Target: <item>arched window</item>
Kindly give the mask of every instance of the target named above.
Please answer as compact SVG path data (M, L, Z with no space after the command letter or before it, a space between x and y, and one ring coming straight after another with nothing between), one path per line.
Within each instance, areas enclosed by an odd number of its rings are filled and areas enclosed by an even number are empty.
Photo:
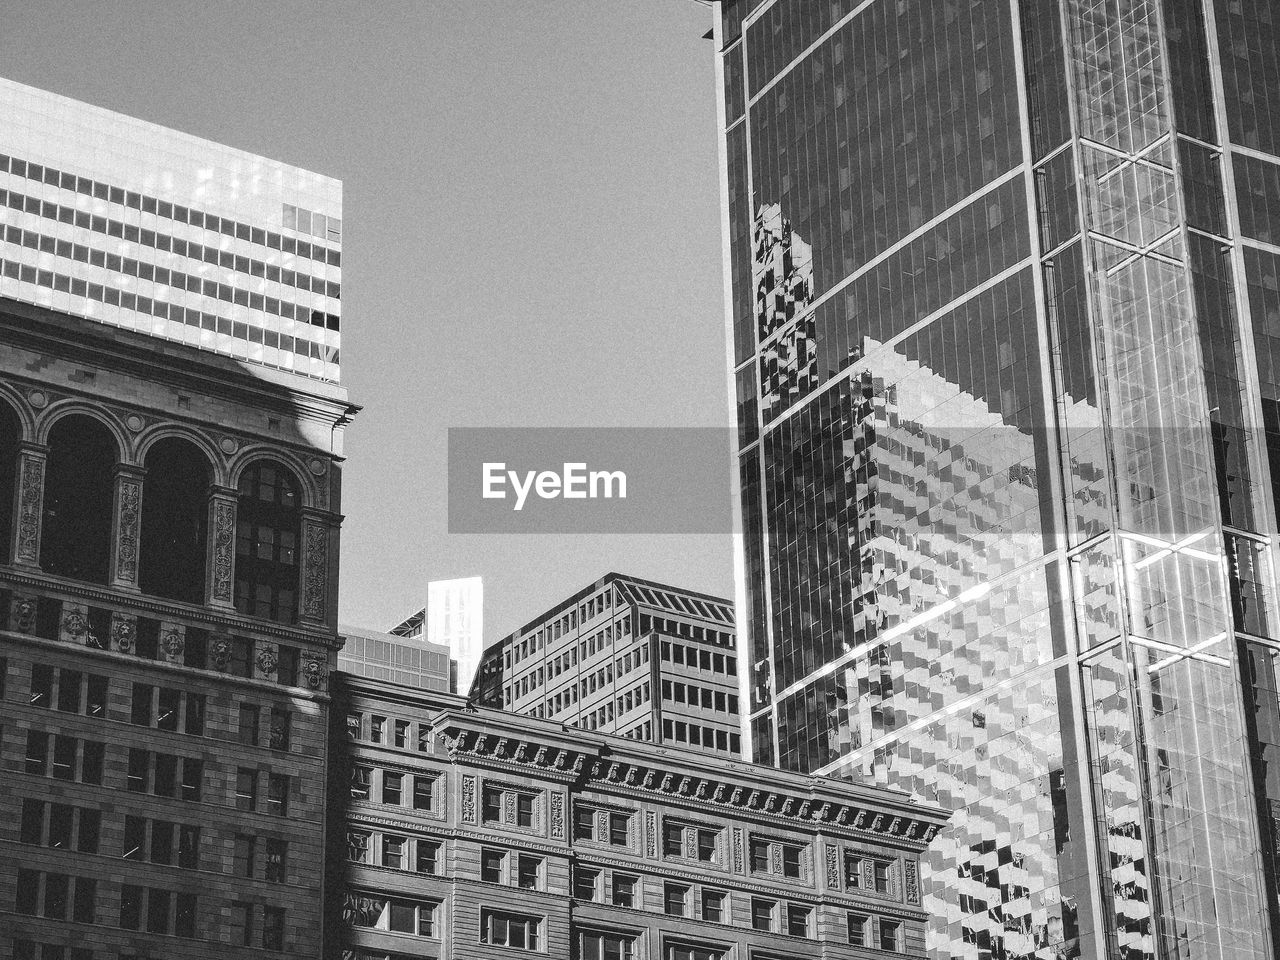
M295 622L297 613L298 547L300 533L299 488L291 473L269 460L252 464L242 475L239 484L235 604L241 613L287 623Z
M202 451L191 442L178 438L164 438L151 447L145 458L146 476L144 481L140 541L139 586L144 593L186 602L201 603L204 599L210 465Z
M50 431L46 472L40 563L44 572L105 584L109 578L114 499L114 472L118 457L116 444L110 430L89 416L71 415L59 420Z
M15 491L21 435L21 424L15 411L6 403L0 401L0 562L9 562L15 518Z

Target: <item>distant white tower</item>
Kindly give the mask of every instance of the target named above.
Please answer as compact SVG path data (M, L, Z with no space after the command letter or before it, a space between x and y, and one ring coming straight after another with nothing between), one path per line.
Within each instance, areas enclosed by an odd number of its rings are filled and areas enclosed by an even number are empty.
M483 652L483 582L481 576L428 582L426 605L390 631L393 635L420 639L447 647L456 664L457 674L454 690L465 691L469 689Z

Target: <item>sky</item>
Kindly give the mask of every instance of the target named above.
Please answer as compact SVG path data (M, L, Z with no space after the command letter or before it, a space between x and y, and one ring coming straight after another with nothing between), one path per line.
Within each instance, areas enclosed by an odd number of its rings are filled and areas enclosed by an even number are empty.
M484 576L486 640L491 643L611 569L732 597L732 550L729 535L449 535L446 522L446 432L449 427L728 426L713 44L701 37L711 26L711 10L695 0L381 0L376 4L306 0L45 0L20 4L6 19L0 71L9 78L327 174L343 180L343 383L363 411L346 430L340 618L344 623L386 629L423 604L428 579Z

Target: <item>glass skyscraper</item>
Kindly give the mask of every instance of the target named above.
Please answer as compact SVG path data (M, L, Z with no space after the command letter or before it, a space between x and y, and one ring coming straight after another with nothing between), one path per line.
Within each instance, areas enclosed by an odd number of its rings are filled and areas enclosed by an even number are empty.
M926 864L925 905L934 919L928 948L937 959L1250 960L1279 957L1280 675L1274 560L1280 457L1280 10L1258 0L727 0L718 5L728 313L738 419L738 476L742 542L741 633L754 759L798 771L875 780L955 811Z

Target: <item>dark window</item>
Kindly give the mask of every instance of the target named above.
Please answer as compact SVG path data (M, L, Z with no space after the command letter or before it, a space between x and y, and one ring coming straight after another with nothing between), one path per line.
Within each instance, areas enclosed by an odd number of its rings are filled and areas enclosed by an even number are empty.
M187 734L195 736L203 736L206 710L206 695L187 692L186 697L186 715L184 729Z
M121 900L119 920L119 926L124 929L137 930L141 928L141 920L143 891L141 887L126 884L121 887Z
M18 869L16 879L15 912L21 915L34 916L38 911L38 897L40 878L39 872L26 869Z
M82 754L81 763L81 782L88 784L101 785L102 781L103 764L105 748L103 743L92 741L83 741L81 749Z
M236 607L243 614L289 623L296 619L296 593L298 578L298 542L300 534L299 491L296 482L284 468L272 462L263 461L254 464L241 475L237 522Z
M263 909L262 934L262 945L265 949L274 950L282 950L284 946L285 913L283 908L267 906Z
M174 835L174 824L166 821L156 820L151 824L151 834L150 857L151 862L167 865L172 864L174 851L173 841Z
M787 908L787 933L792 936L805 937L810 936L810 924L811 910L807 907L791 904Z
M15 502L15 493L18 464L18 447L21 436L20 422L13 408L6 403L0 403L0 562L9 562L13 534L11 505Z
M146 593L190 603L200 603L204 601L210 467L207 457L192 442L170 436L160 440L150 448L145 458L146 478L144 483L139 550L139 587Z
M664 822L663 827L663 855L670 857L682 857L684 853L684 826L678 823Z
M502 880L502 869L504 858L504 854L498 851L490 850L483 850L481 860L481 881L499 884Z
M517 869L517 886L526 889L537 889L539 885L539 879L541 874L542 862L540 858L524 855L519 855Z
M145 750L134 748L129 749L126 785L128 790L132 792L146 792L149 767L149 753Z
M86 686L86 715L94 717L106 717L108 683L106 677L89 674Z
M291 735L291 713L287 708L273 707L271 713L269 745L271 749L288 751L290 745Z
M202 629L188 627L185 632L185 639L183 647L183 662L185 666L201 669L206 668L207 660L208 632Z
M176 897L174 929L174 934L179 937L192 938L196 936L195 926L197 911L197 895L189 893L178 893Z
M257 773L256 769L250 768L239 768L237 773L236 788L236 805L238 809L251 811L256 808L256 795Z
M847 918L848 941L852 946L868 946L867 930L868 916L854 913L848 913Z
M600 876L600 870L580 867L575 870L574 877L574 897L581 900L592 901L596 899Z
M136 625L135 646L138 656L150 659L158 659L160 651L159 644L159 636L160 622L152 618L138 617Z
M501 821L503 796L502 792L494 789L485 789L483 796L482 820L487 823L496 823Z
M298 686L299 653L298 648L281 644L278 648L277 680L281 684L287 686Z
M782 871L784 876L790 878L799 878L801 874L801 861L802 847L785 843L782 847Z
M716 858L716 848L717 832L712 830L697 829L697 856L699 861L706 862L713 862Z
M47 708L52 706L54 673L53 668L45 664L36 663L32 665L30 693L30 705Z
M529 827L533 826L534 816L534 797L529 794L525 794L521 793L516 795L516 811L517 825L523 827Z
M156 725L158 729L171 732L178 730L181 701L181 695L179 691L161 687L159 691L159 698Z
M95 419L79 415L70 415L59 420L50 431L45 483L43 524L41 537L40 564L44 572L100 583L107 583L111 541L117 448L110 431Z
M167 933L169 928L169 916L171 895L168 890L157 888L149 888L147 902L147 917L146 928L149 932L158 933Z
M623 814L612 813L609 817L609 825L610 833L609 842L613 845L625 846L628 842L630 816Z
M574 811L573 835L575 840L594 840L596 813L595 809L575 804Z
M725 921L724 911L725 897L724 892L704 889L702 893L702 917L705 921L720 923Z
M290 779L289 775L270 774L268 778L267 812L274 815L283 817L288 815L288 797L290 785Z
M132 689L132 694L130 722L137 725L147 726L151 724L152 713L153 687L149 685L135 682Z
M288 855L288 843L284 839L269 837L266 842L265 879L270 882L284 883L286 878Z
M198 802L202 797L203 760L199 758L183 758L183 764L181 790L181 799Z
M404 774L388 772L383 772L382 783L382 804L399 806L402 802Z
M40 731L28 730L25 758L25 772L37 775L45 775L47 768L47 762L49 735Z
M178 826L178 845L177 862L180 867L191 869L197 869L199 861L200 835L200 827L186 824Z
M59 735L54 737L54 746L51 772L54 778L69 781L74 780L77 741L74 737Z
M97 888L96 881L88 878L81 877L76 879L72 918L75 922L91 924L96 921L96 896Z
M428 811L433 809L434 777L418 775L414 777L413 809Z
M77 851L82 853L95 854L99 852L101 832L101 811L82 808L79 812L79 823L76 846Z
M880 938L879 949L886 951L897 952L903 949L902 943L901 926L900 922L884 919L880 920Z
M612 874L612 904L623 907L635 907L637 879L633 876L616 873Z
M257 704L249 703L241 703L239 707L239 720L238 735L239 743L256 746L259 738L259 720L260 712Z
M62 669L59 676L57 703L57 709L64 712L79 713L81 705L82 674L76 670Z
M757 930L768 931L773 929L773 922L775 902L759 898L752 898L751 907L752 927Z
M69 879L66 875L49 873L45 875L44 882L43 917L61 920L66 919L69 895Z
M39 844L43 842L45 803L34 799L23 799L19 838L21 843L30 844Z
M135 860L144 860L144 854L146 831L146 820L140 817L126 816L125 821L121 855L124 859Z
M53 802L50 807L49 825L47 845L54 848L69 850L71 846L74 818L74 808L68 805Z
M152 793L158 796L171 797L175 794L177 775L177 764L178 758L172 755L157 753L154 758L154 779Z
M664 911L667 915L676 916L685 916L689 888L683 885L673 884L664 884Z

